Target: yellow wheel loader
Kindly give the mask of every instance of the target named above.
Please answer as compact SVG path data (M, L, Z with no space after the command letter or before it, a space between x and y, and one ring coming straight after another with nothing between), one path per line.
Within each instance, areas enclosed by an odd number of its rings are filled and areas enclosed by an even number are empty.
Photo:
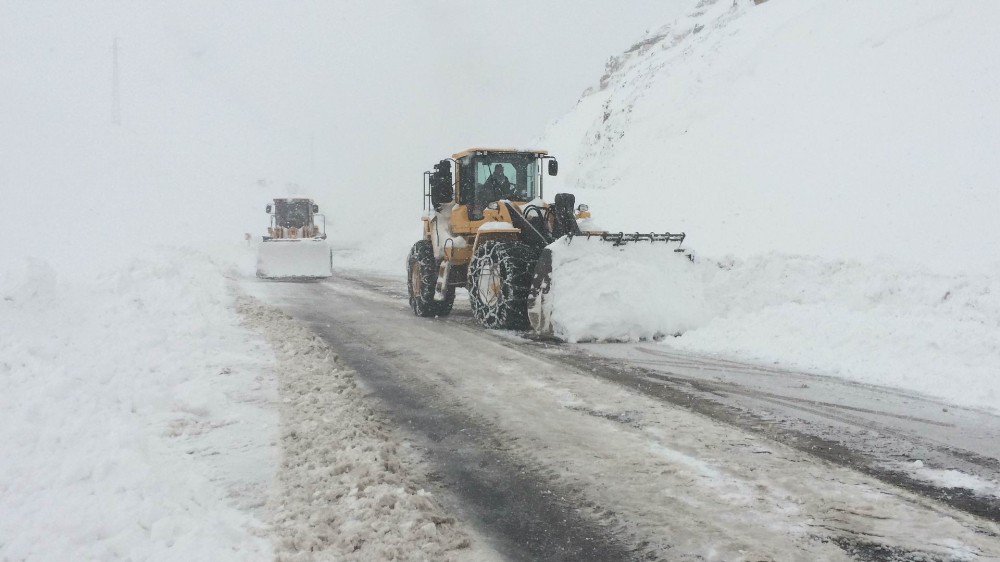
M319 207L311 199L299 197L274 199L272 204L266 205L266 211L270 216L270 225L258 248L256 276L264 279L297 280L321 279L332 276L332 253L325 230L325 216L319 213ZM322 218L322 229L316 223L317 218Z
M407 273L409 300L414 313L420 317L445 316L451 312L457 287L467 288L474 317L486 328L533 329L541 335L558 335L559 312L553 309L549 296L553 289L553 250L572 243L575 257L584 247L586 252L621 251L627 244L645 242L674 250L663 243L675 242L678 248L685 237L684 233L640 234L614 233L580 228L591 217L586 205L576 205L574 194L558 193L551 204L543 200L543 168L554 177L558 171L558 162L544 150L470 148L434 164L433 171L424 172L423 238L413 245L407 261Z

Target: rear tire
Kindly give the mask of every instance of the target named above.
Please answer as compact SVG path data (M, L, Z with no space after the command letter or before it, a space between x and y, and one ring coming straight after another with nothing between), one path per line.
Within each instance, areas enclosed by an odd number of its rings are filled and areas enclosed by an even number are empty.
M484 327L499 329L529 329L529 323L527 313L528 297L535 265L539 255L539 250L520 242L497 241L485 243L478 248L469 266L468 285L471 306L475 317Z
M407 260L407 281L410 305L416 315L422 317L429 317L446 316L451 312L455 296L455 288L449 286L446 291L444 300L434 300L438 271L438 260L435 258L431 242L427 240L420 240L413 245Z

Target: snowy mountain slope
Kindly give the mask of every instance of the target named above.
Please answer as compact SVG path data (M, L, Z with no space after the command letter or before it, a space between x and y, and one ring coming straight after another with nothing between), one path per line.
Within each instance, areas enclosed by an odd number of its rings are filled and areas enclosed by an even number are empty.
M666 336L677 331L679 317L687 331L663 344L702 353L722 354L919 391L970 406L1000 408L1000 384L993 375L1000 369L1000 234L993 224L1000 207L1000 160L994 157L1000 147L1000 53L992 34L1000 22L1000 7L994 3L919 2L867 3L770 1L764 4L703 0L689 16L657 30L608 63L607 72L570 113L551 125L541 143L563 159L565 171L555 188L572 191L593 210L602 228L648 231L685 230L699 260L690 273L698 283L658 266L635 269L619 263L621 282L575 283L572 300L603 303L600 315L576 318L563 335L571 339ZM636 282L662 292L637 319L623 303ZM706 303L692 316L691 302ZM695 292L679 300L675 292Z
M771 250L852 259L893 258L947 272L957 270L995 271L1000 262L1000 233L993 226L1000 203L1000 158L1000 49L993 37L1000 23L1000 5L993 2L860 2L772 0L756 6L749 0L703 0L689 16L661 28L608 62L607 72L570 113L553 124L540 142L564 161L560 187L575 191L610 228L687 231L701 253L744 255Z

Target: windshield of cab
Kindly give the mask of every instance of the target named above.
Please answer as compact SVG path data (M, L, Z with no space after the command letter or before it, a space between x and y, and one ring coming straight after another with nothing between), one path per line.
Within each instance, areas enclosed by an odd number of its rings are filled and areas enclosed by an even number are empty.
M484 205L502 199L525 202L533 199L539 194L537 160L535 154L523 154L510 153L506 154L490 154L473 157L473 173L475 184L474 205Z
M289 228L294 228L301 229L308 223L309 217L309 202L306 200L275 200L275 219L278 226Z

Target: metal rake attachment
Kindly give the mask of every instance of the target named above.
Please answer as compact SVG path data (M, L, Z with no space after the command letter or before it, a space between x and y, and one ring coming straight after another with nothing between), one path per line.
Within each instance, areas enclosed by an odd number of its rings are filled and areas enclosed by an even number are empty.
M675 242L682 244L686 236L686 233L628 233L620 232L615 233L586 234L586 238L598 237L603 241L612 242L614 246L619 246L634 242Z

